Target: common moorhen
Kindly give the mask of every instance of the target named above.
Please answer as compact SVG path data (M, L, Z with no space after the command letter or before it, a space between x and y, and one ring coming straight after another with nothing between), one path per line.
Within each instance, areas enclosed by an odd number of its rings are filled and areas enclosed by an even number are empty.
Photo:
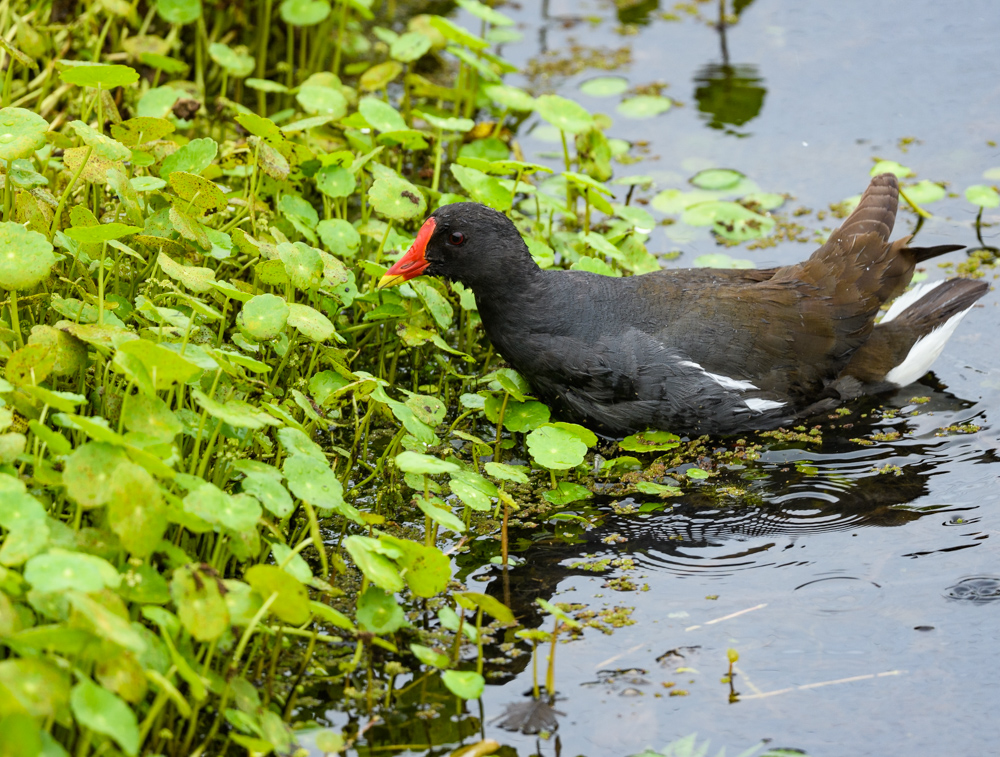
M530 383L539 396L569 416L613 437L649 428L685 433L734 433L782 426L830 409L846 399L910 384L926 372L963 316L988 289L987 283L959 278L920 285L898 299L878 325L874 322L881 306L904 292L917 264L962 246L907 247L910 236L889 243L899 200L897 178L883 173L872 180L856 209L804 263L764 270L674 269L618 278L581 271L540 270L513 223L504 215L474 202L441 206L423 224L411 249L380 279L379 288L396 285L425 273L459 281L473 290L485 330L495 347Z

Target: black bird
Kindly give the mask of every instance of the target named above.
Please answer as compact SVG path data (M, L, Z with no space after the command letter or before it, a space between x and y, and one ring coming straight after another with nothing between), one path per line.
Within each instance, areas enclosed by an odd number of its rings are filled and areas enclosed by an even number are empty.
M725 434L780 427L832 408L847 399L910 384L927 371L964 315L988 289L987 283L960 278L923 284L904 294L917 264L962 246L907 247L910 236L889 243L898 204L897 178L883 173L872 180L856 209L819 249L802 263L764 270L670 269L618 279L582 271L540 270L513 223L504 215L475 202L441 206L423 224L412 247L378 282L381 289L426 273L461 282L473 291L486 332L499 353L529 381L536 393L566 415L612 437L650 428L693 434ZM899 297L879 324L874 323L882 304Z

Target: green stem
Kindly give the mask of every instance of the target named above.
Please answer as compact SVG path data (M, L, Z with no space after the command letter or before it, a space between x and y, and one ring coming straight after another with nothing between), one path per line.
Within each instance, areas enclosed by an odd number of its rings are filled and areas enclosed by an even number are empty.
M53 217L52 225L49 235L49 241L51 242L57 229L58 223L73 188L87 164L93 151L93 146L89 146L79 167L72 177L61 196L55 213Z
M10 298L8 304L11 322L11 327L15 334L19 347L23 347L24 343L19 321L18 307L16 294L16 290L10 290L9 294Z

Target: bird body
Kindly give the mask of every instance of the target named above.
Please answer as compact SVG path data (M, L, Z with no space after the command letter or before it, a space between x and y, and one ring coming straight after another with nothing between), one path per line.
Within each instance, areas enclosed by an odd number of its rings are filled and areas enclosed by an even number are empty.
M514 226L505 216L473 202L442 206L425 222L412 249L382 278L381 287L425 273L444 276L472 288L486 333L498 352L530 382L536 394L565 413L612 437L652 427L683 433L739 433L789 424L863 393L904 385L923 375L965 313L988 288L985 283L953 278L916 293L880 325L874 324L881 305L904 292L918 262L961 247L908 248L909 238L888 242L899 201L895 176L875 176L854 212L809 259L797 264L765 270L669 269L619 279L582 271L540 270Z

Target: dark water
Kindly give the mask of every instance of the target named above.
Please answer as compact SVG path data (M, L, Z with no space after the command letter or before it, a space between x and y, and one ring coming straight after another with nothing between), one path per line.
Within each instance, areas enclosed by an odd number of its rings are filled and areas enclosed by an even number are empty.
M523 534L518 554L528 562L511 573L509 590L517 610L538 596L600 608L631 607L634 623L606 635L594 630L558 649L559 740L510 733L489 722L531 688L527 655L483 696L484 728L476 705L445 728L444 750L486 735L523 754L626 756L694 732L734 754L762 739L817 755L995 754L1000 690L994 661L1000 646L1000 470L997 425L1000 402L1000 314L993 291L966 318L925 381L887 399L905 415L880 424L905 433L900 440L863 448L846 440L873 431L875 420L827 434L822 448L771 450L758 468L768 476L748 481L738 470L726 475L734 487L731 502L685 497L668 513L616 516L605 502L601 526L568 538ZM578 93L579 82L607 72L592 69L550 79L510 76L510 83L570 96L615 118L609 136L648 141L651 160L615 170L654 176L658 188L679 187L700 168L719 166L740 169L767 191L792 193L796 205L819 209L863 190L874 157L899 160L927 179L947 181L958 196L936 203L919 236L922 244L957 243L976 247L975 210L960 194L1000 162L1000 96L1000 9L994 0L878 2L755 0L723 34L711 24L717 3L697 3L701 16L666 22L658 15L673 9L665 2L599 2L522 0L503 9L518 19L525 40L504 46L503 55L525 69L548 50L569 59L569 48L631 48L632 64L616 71L635 86L663 80L666 94L684 104L654 119L634 121L613 114L618 98L589 98ZM706 233L670 238L660 226L649 243L654 251L684 249L679 265L720 249ZM787 243L761 251L730 250L763 266L800 260L812 247ZM426 729L389 726L371 731L372 742L426 744ZM634 558L636 569L587 574L571 564L605 557ZM486 568L468 577L470 589L500 593L497 575ZM723 677L728 647L739 651L734 703ZM528 161L553 146L527 136L522 141ZM973 433L938 435L941 428L972 421L981 428ZM895 235L912 232L917 217L901 211ZM616 591L607 581L626 575L640 590ZM995 226L983 229L986 245L1000 242ZM620 36L621 15L636 33ZM993 209L983 219L997 225L1000 213ZM908 403L918 395L931 397L925 406ZM817 230L824 224L811 215L804 222ZM718 94L728 86L735 104ZM904 153L899 140L916 139ZM934 265L931 280L947 275Z

